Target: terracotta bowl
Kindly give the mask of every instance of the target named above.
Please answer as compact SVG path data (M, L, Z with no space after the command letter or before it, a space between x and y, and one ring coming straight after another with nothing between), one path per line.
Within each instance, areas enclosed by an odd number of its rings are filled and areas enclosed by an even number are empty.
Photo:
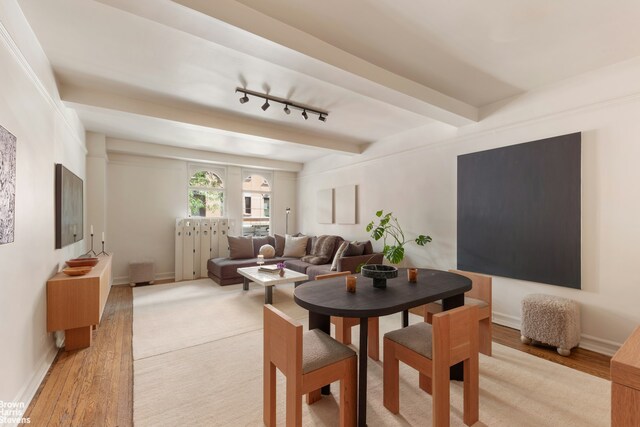
M62 270L64 274L71 276L79 276L84 275L90 272L92 268L93 267L87 266L83 266L81 267L69 267Z
M66 264L70 267L80 267L87 266L91 267L95 266L98 262L98 258L93 257L95 258L79 258L73 259L66 261Z

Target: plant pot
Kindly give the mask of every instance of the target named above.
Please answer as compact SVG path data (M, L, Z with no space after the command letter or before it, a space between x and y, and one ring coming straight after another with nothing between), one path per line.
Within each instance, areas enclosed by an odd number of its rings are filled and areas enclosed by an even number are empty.
M284 269L280 269L279 274L280 277L284 277L285 273Z
M361 271L362 276L372 278L374 287L383 289L387 287L386 286L387 279L394 278L398 276L398 269L392 266L379 264L371 264L362 266Z

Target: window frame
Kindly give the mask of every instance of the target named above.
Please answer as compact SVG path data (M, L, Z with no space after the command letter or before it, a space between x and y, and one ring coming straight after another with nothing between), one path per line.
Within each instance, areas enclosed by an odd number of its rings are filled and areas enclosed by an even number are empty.
M269 193L269 209L268 226L271 233L273 224L272 217L273 208L272 210L275 191L274 184L274 176L273 171L256 169L245 169L243 168L241 172L241 192L243 200L243 207L242 224L244 227L245 220L248 216L245 215L246 210L244 205L245 193L254 194L261 194ZM258 175L265 179L269 185L269 191L244 190L244 183L247 178L254 175Z
M213 191L222 193L222 211L220 216L212 217L210 218L224 218L227 211L227 198L226 196L227 184L226 168L222 167L215 167L210 165L196 164L189 164L187 168L187 178L186 183L187 189L186 194L187 198L186 203L188 217L205 218L200 216L192 216L189 204L189 194L192 190L201 191ZM190 185L190 181L194 174L202 171L211 172L217 176L222 181L222 188L203 187Z

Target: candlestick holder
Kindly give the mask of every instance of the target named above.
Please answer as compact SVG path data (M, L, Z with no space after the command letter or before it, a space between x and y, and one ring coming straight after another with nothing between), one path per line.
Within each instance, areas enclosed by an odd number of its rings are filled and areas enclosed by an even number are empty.
M109 256L110 254L106 252L105 252L104 248L104 244L105 244L104 240L102 240L102 251L97 255L99 256L105 254L103 255Z
M93 233L89 236L91 236L91 248L88 252L83 255L83 257L85 256L89 257L90 256L97 257L98 254L94 251L93 246L93 239L94 235Z

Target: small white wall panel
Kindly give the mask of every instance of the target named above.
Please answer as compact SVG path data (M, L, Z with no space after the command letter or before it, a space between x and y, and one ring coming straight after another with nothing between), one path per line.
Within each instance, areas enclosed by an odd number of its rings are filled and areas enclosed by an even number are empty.
M219 220L218 235L218 246L219 248L218 253L218 257L228 257L230 253L229 251L228 240L229 224L229 220L225 218Z
M178 281L182 280L183 272L182 268L183 250L184 219L176 219L175 235L175 253L174 280Z
M335 208L336 224L356 224L356 185L349 185L336 188L335 191Z
M200 222L200 249L199 253L200 265L200 270L199 277L208 277L207 262L211 258L212 228L212 220L208 219L201 219Z
M323 224L329 224L333 223L333 189L326 189L322 190L319 190L317 194L317 222Z

